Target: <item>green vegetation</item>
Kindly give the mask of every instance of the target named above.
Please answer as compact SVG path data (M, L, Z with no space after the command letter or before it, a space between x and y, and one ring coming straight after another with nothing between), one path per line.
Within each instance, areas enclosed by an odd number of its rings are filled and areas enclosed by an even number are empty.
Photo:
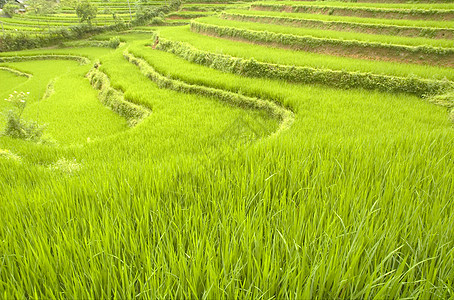
M308 6L310 5L315 6L324 6L341 7L354 8L358 7L365 8L381 8L390 10L391 9L412 9L410 10L420 9L431 10L436 9L447 10L454 9L454 3L386 3L374 3L360 2L362 3L339 1L302 1L301 4ZM254 2L254 4L252 5L270 4L295 5L295 1L279 1L275 2L271 1L267 1L265 2Z
M302 2L302 4L294 4L297 2L287 2L283 1L275 2L255 2L251 5L251 9L258 10L266 10L292 12L305 13L311 13L347 16L355 16L371 18L410 19L415 19L434 20L438 21L443 20L454 20L454 13L452 4L406 4L398 4L393 7L388 4L380 5L376 3L368 5L365 3L359 3L355 6L354 3L336 2Z
M301 27L321 29L334 31L338 30L345 34L350 31L369 33L368 38L373 38L374 34L416 37L414 36L442 39L449 39L454 37L453 22L427 22L403 20L397 20L345 17L290 13L288 14L276 12L250 11L242 10L230 10L227 12L223 12L221 16L226 19L233 20L274 24L285 25L293 27Z
M95 19L97 14L97 6L92 4L87 0L86 0L79 2L76 7L76 13L81 23L86 21L90 26L92 23L92 19Z
M14 91L5 101L11 102L13 109L9 110L7 117L6 126L2 134L9 137L16 138L33 141L39 141L43 133L44 127L40 125L35 122L30 122L22 119L22 115L26 106L26 99L29 93L20 92Z
M391 44L387 43L351 40L317 37L318 33L311 35L297 35L279 32L279 26L273 25L269 25L270 31L266 30L264 25L252 23L246 23L243 28L230 27L217 25L216 23L220 24L237 25L236 21L221 20L214 18L204 18L202 22L194 21L191 22L191 30L200 33L225 38L234 38L259 44L261 43L285 48L289 47L292 49L347 56L365 58L374 60L379 59L391 60L424 64L438 65L450 67L454 66L454 48L444 48L428 46L412 46ZM250 30L247 28L261 29L260 31ZM378 40L387 40L385 37Z
M258 45L254 45L227 40L201 35L190 31L189 27L180 27L176 28L164 28L160 30L160 36L170 40L183 42L193 46L198 49L214 53L219 53L222 48L222 54L230 55L234 57L247 58L252 57L258 61L275 64L302 66L307 66L315 68L338 70L344 70L407 77L413 74L418 77L431 79L434 78L441 79L446 78L450 80L454 79L454 75L451 68L383 62L374 62L365 60L348 58L340 58L328 55L303 52L298 52L275 48L266 48Z
M305 19L325 21L344 21L348 23L362 23L380 25L414 27L450 28L454 28L454 22L450 21L422 20L389 19L368 18L349 16L340 16L317 14L287 12L267 11L234 9L225 10L225 14L245 14L253 16L260 16L275 17L286 18Z
M169 18L192 17L224 9L242 7L245 3L184 3L178 11L178 3L148 10L162 2L142 1L129 28L120 22L109 28L98 26L110 8L129 19L129 8L121 1L89 1L99 9L91 25L84 24L73 42L60 37L58 47L0 53L0 292L3 298L52 299L126 299L170 298L219 299L397 299L453 299L454 257L454 177L452 173L454 133L454 75L450 62L440 66L415 64L384 54L375 60L347 57L348 53L308 53L311 40L328 49L333 41L344 46L352 41L371 48L374 43L393 48L451 50L451 39L428 39L420 36L421 31L406 31L405 38L345 29L315 30L312 25L279 23L291 13L239 10L193 20L191 26L169 26ZM265 5L301 5L386 10L407 9L410 5L400 3L266 2ZM69 30L77 19L74 12L75 3L63 0L48 21L58 23L61 16ZM413 3L416 10L452 10L452 3ZM250 19L224 19L237 14L280 19L270 26ZM47 16L27 14L12 18L30 26ZM17 49L18 39L7 38L3 34L0 49ZM403 25L401 20L387 19L386 26L428 27L433 26ZM285 36L295 37L301 47L298 51L286 44ZM270 45L258 40L261 35L283 37ZM328 21L315 13L310 17L294 13L295 18ZM451 21L426 22L450 29ZM355 16L357 24L378 24ZM349 18L328 16L330 21L342 22ZM199 30L195 27L213 26L213 32ZM88 40L82 37L100 32Z
M10 51L54 45L65 41L79 39L108 31L120 31L135 26L142 25L152 20L156 20L163 17L165 14L178 9L180 2L176 0L169 1L164 4L158 1L149 3L141 2L136 3L133 17L131 6L124 3L112 3L112 11L109 4L104 3L99 5L100 11L98 15L98 1L86 0L81 1L66 1L62 2L57 5L52 2L52 5L57 7L52 15L46 13L31 9L17 18L4 18L1 22L3 34L0 37L0 51ZM69 6L68 11L65 10L65 6ZM58 10L62 10L61 14L57 13ZM88 24L79 24L84 22Z
M226 20L214 17L207 17L196 20L197 23L201 23L229 27L241 27L242 29L246 29L258 31L266 31L276 33L293 35L298 36L308 36L316 38L363 41L369 43L377 43L395 45L419 46L423 45L437 47L454 48L454 41L450 40L437 40L426 38L410 38L382 35L366 34L321 30L301 28L296 28L279 25L273 25L269 24L265 25L252 22L242 22Z

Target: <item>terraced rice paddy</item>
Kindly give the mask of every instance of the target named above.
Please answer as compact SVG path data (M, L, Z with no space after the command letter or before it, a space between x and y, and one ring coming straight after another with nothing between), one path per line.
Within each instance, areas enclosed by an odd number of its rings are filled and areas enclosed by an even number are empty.
M17 34L49 34L56 30L73 26L79 25L79 20L74 7L62 5L54 9L54 13L42 14L32 14L32 7L29 13L25 14L16 14L11 18L0 18L2 33ZM93 26L104 26L113 25L122 22L127 23L131 22L139 10L144 10L151 9L165 5L164 1L132 2L128 5L127 1L120 0L102 1L90 0L91 3L97 7L97 15L93 22Z
M452 2L351 2L270 1L241 3L182 3L178 11L170 12L165 18L190 25L178 26L141 26L51 48L0 53L0 99L28 91L22 119L46 125L42 139L31 141L0 134L0 293L3 298L192 298L213 299L252 298L275 299L387 298L448 299L454 297L454 150L454 48L452 37L454 8ZM12 103L0 100L0 131L7 126ZM116 49L86 45L105 45L98 42L118 36L121 43Z

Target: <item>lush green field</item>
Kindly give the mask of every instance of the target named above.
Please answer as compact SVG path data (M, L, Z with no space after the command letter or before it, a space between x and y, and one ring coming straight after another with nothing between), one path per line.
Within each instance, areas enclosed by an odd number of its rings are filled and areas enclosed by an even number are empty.
M303 5L323 6L342 7L349 7L347 8L356 7L381 8L390 9L454 9L454 3L369 3L365 2L359 3L352 2L334 1L303 1L299 2L295 1L266 1L262 2L257 2L253 4L258 5L262 3L268 4L270 3L274 4L287 5L295 5L299 3Z
M252 57L258 60L278 64L302 66L309 66L317 68L325 68L337 70L349 70L401 76L410 76L411 74L425 78L436 78L440 79L447 78L451 80L454 78L452 68L448 68L432 66L423 66L410 64L406 64L383 62L380 63L357 59L347 58L339 58L334 56L304 52L298 52L277 48L265 48L261 46L210 37L197 34L190 31L189 27L165 28L160 31L162 37L185 42L205 51L214 52L247 58Z
M230 27L240 27L244 29L259 31L267 31L276 33L289 34L300 36L309 36L317 38L324 38L346 40L354 40L368 42L415 46L427 45L435 47L454 48L454 41L450 40L437 40L426 38L411 38L382 35L355 33L334 31L302 28L295 28L281 25L263 24L252 22L242 22L226 20L214 17L208 17L197 20L197 21L202 23Z
M256 16L283 17L318 20L325 21L342 21L354 23L361 23L391 25L413 27L422 27L445 28L454 28L454 22L450 21L442 21L420 20L412 20L390 19L365 18L346 16L335 16L331 15L300 13L292 13L269 11L245 10L236 9L232 9L227 12L233 14L238 13Z
M88 41L71 42L55 48L0 53L0 256L0 298L57 299L126 299L134 298L257 299L383 299L387 298L446 299L454 298L454 177L452 173L454 157L454 74L452 68L356 58L278 48L200 34L188 26L164 27L141 26L125 32L104 33ZM264 24L207 17L196 22L317 37L366 40L364 33ZM46 124L43 137L37 140L18 139L7 134L11 118L12 103L2 99L27 92L21 119ZM451 46L452 41L408 36L403 39L370 34L370 38L391 44ZM184 7L200 7L201 12L218 5L223 9L240 5L187 3L173 16L183 16ZM360 3L350 5L383 8L408 7L401 3ZM115 37L122 41L117 48L103 48L100 42ZM452 7L448 4L421 3L417 8ZM334 3L348 8L351 3ZM268 16L286 16L275 12Z

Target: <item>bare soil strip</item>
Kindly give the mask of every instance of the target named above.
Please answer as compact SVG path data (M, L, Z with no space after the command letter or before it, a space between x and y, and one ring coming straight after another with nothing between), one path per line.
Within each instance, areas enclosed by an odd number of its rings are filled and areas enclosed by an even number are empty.
M260 16L222 12L221 17L225 19L230 20L253 22L268 24L273 24L297 27L313 28L320 29L338 31L351 31L371 34L394 35L412 37L424 37L438 39L454 39L454 30L447 28L437 28L415 27L398 26L377 24L358 23L338 21L327 21L308 19L268 16Z
M413 10L405 9L387 9L377 8L355 7L342 7L324 6L302 5L278 5L256 4L251 4L251 10L270 11L292 12L307 13L322 14L338 16L355 16L367 18L405 19L416 20L434 20L438 21L445 20L447 21L454 20L454 10L433 10L411 9Z

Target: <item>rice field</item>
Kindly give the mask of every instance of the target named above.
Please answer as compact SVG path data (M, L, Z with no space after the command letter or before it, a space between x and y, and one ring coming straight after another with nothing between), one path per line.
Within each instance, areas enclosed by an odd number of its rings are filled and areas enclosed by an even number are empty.
M433 16L454 14L454 7L450 1L363 1L355 2L268 1L254 2L184 2L164 17L164 26L157 26L155 21L120 32L106 32L85 40L62 42L58 46L0 53L0 270L0 298L55 299L130 299L135 298L252 299L449 299L454 297L454 90L452 20ZM46 21L70 25L74 18L64 10ZM332 15L316 8L302 12L284 7L332 7ZM39 18L23 16L15 19L32 28ZM17 138L38 128L43 132L38 138ZM413 9L412 18L396 18L388 11L400 11L403 16ZM346 17L335 13L338 8L355 11ZM103 3L123 10L123 1ZM409 53L394 57L395 48Z
M61 29L79 25L80 20L76 13L75 4L71 6L65 2L58 5L54 5L50 11L41 13L36 12L33 6L28 6L25 13L14 14L11 18L7 17L0 18L0 23L3 34L38 34L45 35ZM93 26L105 26L114 25L120 23L129 23L135 19L140 12L156 8L165 5L168 1L130 1L116 0L107 1L95 0L90 0L91 4L97 8L97 14L93 21Z

